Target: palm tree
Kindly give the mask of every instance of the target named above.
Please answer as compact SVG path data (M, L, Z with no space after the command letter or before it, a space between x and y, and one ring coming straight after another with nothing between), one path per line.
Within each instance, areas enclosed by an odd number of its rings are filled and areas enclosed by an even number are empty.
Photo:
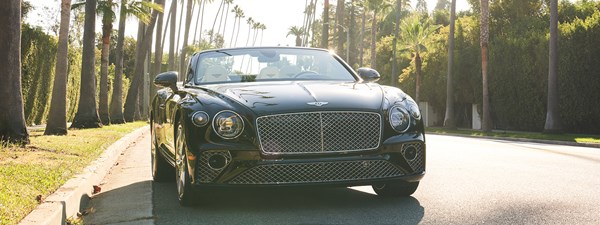
M264 30L267 29L266 25L261 23L259 27L257 28L260 29L261 32L260 37L261 35L260 46L262 46L262 43L264 35L262 34L264 34Z
M176 28L177 22L176 18L177 12L177 0L172 0L171 9L171 13L172 15L170 23L170 36L168 60L169 70L173 71L174 69L175 71L175 51L176 45L175 47L176 35Z
M95 40L95 23L97 0L87 0L85 4L85 15L83 43L81 74L80 99L79 98L78 108L70 128L93 128L102 127L98 114L96 102L96 84L95 75L96 71L95 66Z
M384 0L367 0L367 6L369 9L373 14L371 29L371 44L370 48L371 56L371 67L375 69L376 67L376 55L377 29L378 31L377 20L378 13L382 8L386 7L384 5Z
M141 21L145 23L150 23L151 15L149 9L159 9L160 6L150 2L144 1L139 1L121 0L120 8L119 25L116 48L115 63L115 75L113 83L113 92L110 105L110 120L112 124L120 124L125 123L123 112L123 94L122 90L123 62L123 49L125 36L126 22L127 15L133 15Z
M70 20L71 4L71 0L62 0L61 5L61 19L60 23L56 61L55 76L50 107L46 128L43 135L67 135L67 126L66 115L67 111L66 104L66 98L68 70L68 32Z
M322 36L321 43L321 48L327 49L328 48L329 34L329 0L324 0L323 20Z
M397 73L397 62L398 64L397 57L397 50L396 52L397 46L397 41L399 37L399 30L400 18L402 6L402 0L396 0L396 11L397 9L396 15L395 30L393 42L392 47L392 74L391 78L392 80L391 82L392 86L397 86L397 80L398 82Z
M482 77L483 89L483 109L482 130L485 132L491 132L491 117L489 97L488 80L488 50L489 28L489 0L481 0L481 11L480 20L481 24L480 33L480 42L482 58Z
M448 51L447 82L446 105L446 109L444 123L444 127L452 129L456 128L455 127L454 112L454 100L453 77L453 70L454 48L454 44L455 22L455 16L456 0L452 0L451 4L450 17L450 28L448 40Z
M162 13L158 14L155 36L154 59L154 63L152 66L151 74L156 75L160 73L162 65L162 63L163 45L161 44L164 38L161 34L163 30L164 14L165 13Z
M209 42L211 42L213 41L213 37L215 32L214 29L217 21L219 17L220 12L222 11L222 7L224 6L224 1L226 0L221 0L221 2L217 11L217 13L214 20L211 30ZM222 15L221 16L222 18Z
M546 119L544 128L544 132L549 133L560 133L562 129L559 113L558 105L559 101L558 96L558 30L558 0L550 0L550 29L549 52L549 64L548 87L547 108Z
M234 22L229 45L232 47L236 45L233 42L234 38L234 34L236 30L236 24L240 23L238 22L243 15L244 14L241 8L237 5L235 5L231 12L234 13L235 19L234 17Z
M302 36L304 32L303 32L302 28L295 26L291 26L286 36L287 38L289 35L293 35L296 36L296 41L295 39L296 46L300 46L302 45L302 41L301 36Z
M149 52L152 41L152 36L154 28L157 18L157 14L162 11L162 7L164 4L164 0L157 0L156 4L160 5L160 8L153 9L150 23L147 26L144 32L143 38L142 42L141 47L136 50L136 61L139 63L136 63L133 76L130 87L126 98L124 110L124 115L125 121L130 122L134 121L134 114L138 97L139 90L141 85L144 74L143 73L143 65L147 55Z
M3 70L2 77L4 78L0 85L0 92L3 96L0 100L0 145L3 146L8 143L29 144L29 135L25 124L21 86L21 0L5 0L0 2L0 32L0 49L0 66Z
M235 35L235 39L234 46L237 46L237 41L240 35L240 29L242 26L242 19L247 16L243 14L245 13L244 12L240 7L238 12L237 10L235 13L237 17L238 21L238 25L236 34Z
M252 28L253 27L255 22L254 21L252 17L248 17L248 19L246 21L248 25L248 33L247 37L246 46L249 46L250 35Z
M186 67L185 63L187 62L185 60L186 58L188 41L190 28L191 27L192 11L193 6L192 8L193 1L191 0L187 0L187 8L186 15L185 28L182 47L181 51L180 60L180 74L184 80L186 75L185 73Z
M401 50L410 53L410 54L415 65L416 73L416 84L415 101L419 103L420 97L420 86L422 62L422 55L427 51L427 47L429 39L429 35L431 35L437 28L436 26L432 26L430 19L424 21L420 21L420 18L417 14L405 20L402 24L402 35L400 40Z
M100 79L99 84L100 87L98 107L98 111L100 118L101 123L105 125L110 124L109 108L108 101L108 71L110 43L110 37L113 29L112 24L114 20L115 14L112 7L116 7L112 0L101 0L97 2L97 6L96 13L102 15L102 39L101 56ZM73 4L72 8L77 8L81 7L85 5L85 1L78 2L80 3Z
M225 15L223 27L223 32L222 36L225 37L226 26L227 24L229 12L230 5L233 3L233 0L225 0L225 4L227 4L227 9L222 13ZM220 23L219 25L219 31L220 29Z
M344 21L344 0L337 0L336 16L337 32L337 41L338 39L337 46L337 50L339 53L343 52L343 47L345 35L344 32L348 32L345 30Z

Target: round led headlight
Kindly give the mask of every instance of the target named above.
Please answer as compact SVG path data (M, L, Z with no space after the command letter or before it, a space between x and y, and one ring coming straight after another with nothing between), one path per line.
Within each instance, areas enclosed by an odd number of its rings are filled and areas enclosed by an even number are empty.
M395 131L400 132L404 132L409 128L410 120L410 116L406 109L400 106L395 106L391 107L389 111L389 118L390 124Z
M421 114L418 105L413 101L409 100L407 103L408 110L410 114L414 119L419 120L421 118Z
M242 118L236 113L232 111L226 110L227 111L222 111L216 114L213 120L213 128L215 133L220 137L224 139L233 139L238 137L242 132L244 128L244 123Z
M202 127L208 124L209 120L209 117L207 113L206 112L198 111L193 114L191 118L192 118L192 122L195 126L200 127Z

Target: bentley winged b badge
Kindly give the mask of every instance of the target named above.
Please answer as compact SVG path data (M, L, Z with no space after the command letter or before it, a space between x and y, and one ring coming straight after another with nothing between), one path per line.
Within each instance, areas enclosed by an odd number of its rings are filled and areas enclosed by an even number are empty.
M319 107L325 105L329 104L327 103L329 102L307 102L308 105L311 105Z

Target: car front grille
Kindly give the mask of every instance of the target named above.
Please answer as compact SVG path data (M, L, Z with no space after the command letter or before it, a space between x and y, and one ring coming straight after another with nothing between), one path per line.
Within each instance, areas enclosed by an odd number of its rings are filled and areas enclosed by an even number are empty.
M425 171L425 155L424 144L420 142L415 142L411 143L406 143L402 145L402 154L414 172L421 172ZM406 153L410 148L413 148L416 152L415 151L416 155L414 158L407 158Z
M294 154L339 152L370 150L378 148L380 143L381 135L381 125L382 121L381 117L378 113L360 112L309 112L305 113L282 114L259 117L257 123L260 145L263 152L267 154Z
M348 181L357 181L371 179L401 176L407 174L403 171L385 160L361 160L357 161L321 162L311 163L277 164L259 165L247 170L229 181L230 184L288 184L311 183L325 182Z
M232 158L230 153L227 151L203 151L198 164L197 175L201 183L208 183L213 182L216 177L222 172L224 168L211 168L209 164L209 160L211 156L219 155L225 158L226 164L230 163Z

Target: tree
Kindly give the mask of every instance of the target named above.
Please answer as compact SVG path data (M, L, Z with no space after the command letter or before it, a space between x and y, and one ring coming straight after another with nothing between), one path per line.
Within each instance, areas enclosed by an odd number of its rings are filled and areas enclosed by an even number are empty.
M454 50L455 44L454 46L455 23L455 16L456 0L452 0L451 4L450 17L450 22L448 42L448 55L447 78L446 105L446 109L444 123L444 127L452 129L456 128L455 127L454 110L454 98L453 75L453 70Z
M121 0L120 8L119 25L115 58L115 75L113 83L113 92L110 105L110 119L112 124L120 124L125 123L123 112L123 94L122 90L123 64L123 58L125 37L126 21L128 15L133 15L141 21L145 23L150 23L151 15L149 9L160 9L160 6L150 2L142 1Z
M49 113L46 127L44 135L67 135L67 125L66 112L67 114L66 100L68 69L68 32L70 20L71 4L71 0L62 0L61 5L61 15L59 31L57 55L56 59L55 76Z
M417 0L416 6L415 7L415 11L421 14L427 14L428 12L427 2L424 0Z
M559 104L558 91L558 0L550 0L550 31L549 50L548 89L547 106L546 119L544 128L544 132L549 133L560 133L562 129L559 113L558 104Z
M388 6L384 6L384 0L367 0L367 6L369 10L373 13L371 29L371 44L370 48L371 56L371 67L376 70L376 51L377 33L378 27L377 18L378 14L377 13L383 8L387 7Z
M96 102L96 90L95 47L95 23L97 0L87 0L85 4L85 18L83 44L81 74L80 97L76 114L71 125L71 128L93 128L102 127L98 114Z
M189 32L191 27L192 13L192 6L193 2L192 0L188 0L187 3L186 19L185 24L185 29L184 34L183 41L180 58L180 77L181 75L184 80L186 75L185 69L186 71L186 67L185 63L186 63L187 50L186 46L188 45Z
M344 32L347 32L344 25L344 0L337 0L336 13L335 11L336 16L337 32L337 41L338 39L337 46L337 52L342 53L343 51L343 47L345 36Z
M302 41L301 36L303 35L303 31L302 28L295 26L291 26L286 36L287 37L290 35L296 36L295 43L296 45L294 46L300 46L302 45Z
M452 3L447 0L438 0L436 5L434 9L435 10L448 10L451 6ZM450 0L453 2L456 0Z
M152 36L154 28L157 18L157 14L162 11L162 7L164 3L164 0L157 0L156 3L161 6L160 8L153 9L150 23L148 24L146 28L143 36L143 40L137 40L142 42L141 48L138 48L136 52L136 61L138 62L135 66L134 73L128 93L126 98L124 110L124 115L125 121L130 122L134 121L134 115L139 93L139 89L144 75L143 72L143 65L150 48L152 41Z
M239 32L241 25L241 19L245 17L244 12L237 4L232 11L235 15L234 26L232 33L232 36L230 42L231 42L230 45L231 47L235 47L237 45L237 41L239 36ZM235 33L236 33L235 37L235 41L233 41L234 34ZM236 20L237 22L237 33L236 30Z
M29 135L25 123L23 108L23 102L21 86L21 0L5 0L0 2L0 31L0 62L0 66L3 70L1 77L5 79L0 84L0 93L3 97L0 100L0 140L2 146L8 143L29 144Z
M176 28L177 22L176 18L177 12L177 0L172 0L171 9L171 15L170 28L169 41L170 39L169 46L168 63L168 67L170 71L172 71L176 70L175 67L175 58L176 56L175 51L176 33L177 29Z
M410 54L416 70L416 88L415 101L418 102L420 101L420 91L422 68L423 55L427 50L427 46L430 40L429 37L433 32L437 30L437 27L431 25L431 20L429 19L422 21L420 20L420 16L414 14L413 16L403 21L401 30L402 34L400 41L400 45L402 46L401 50Z
M328 48L329 34L329 0L324 0L323 20L322 36L321 43L321 48L327 49Z
M254 21L252 17L248 17L248 19L246 21L248 25L248 33L246 42L246 46L249 46L250 35L252 28L253 27L255 22Z
M393 87L397 86L398 79L397 76L397 62L398 64L397 57L397 41L399 38L399 30L400 18L402 6L402 0L396 0L396 8L397 12L396 12L394 36L392 48L392 70L391 83Z
M482 65L482 74L483 106L482 130L485 132L491 132L491 117L489 97L488 78L488 50L489 28L489 0L482 0L480 5L481 9L480 22L480 41Z
M211 30L209 42L211 42L213 41L213 37L215 33L214 29L217 21L222 10L223 5L224 7L225 0L221 0L221 2L217 11L217 13L214 20ZM221 16L222 18L222 15Z

